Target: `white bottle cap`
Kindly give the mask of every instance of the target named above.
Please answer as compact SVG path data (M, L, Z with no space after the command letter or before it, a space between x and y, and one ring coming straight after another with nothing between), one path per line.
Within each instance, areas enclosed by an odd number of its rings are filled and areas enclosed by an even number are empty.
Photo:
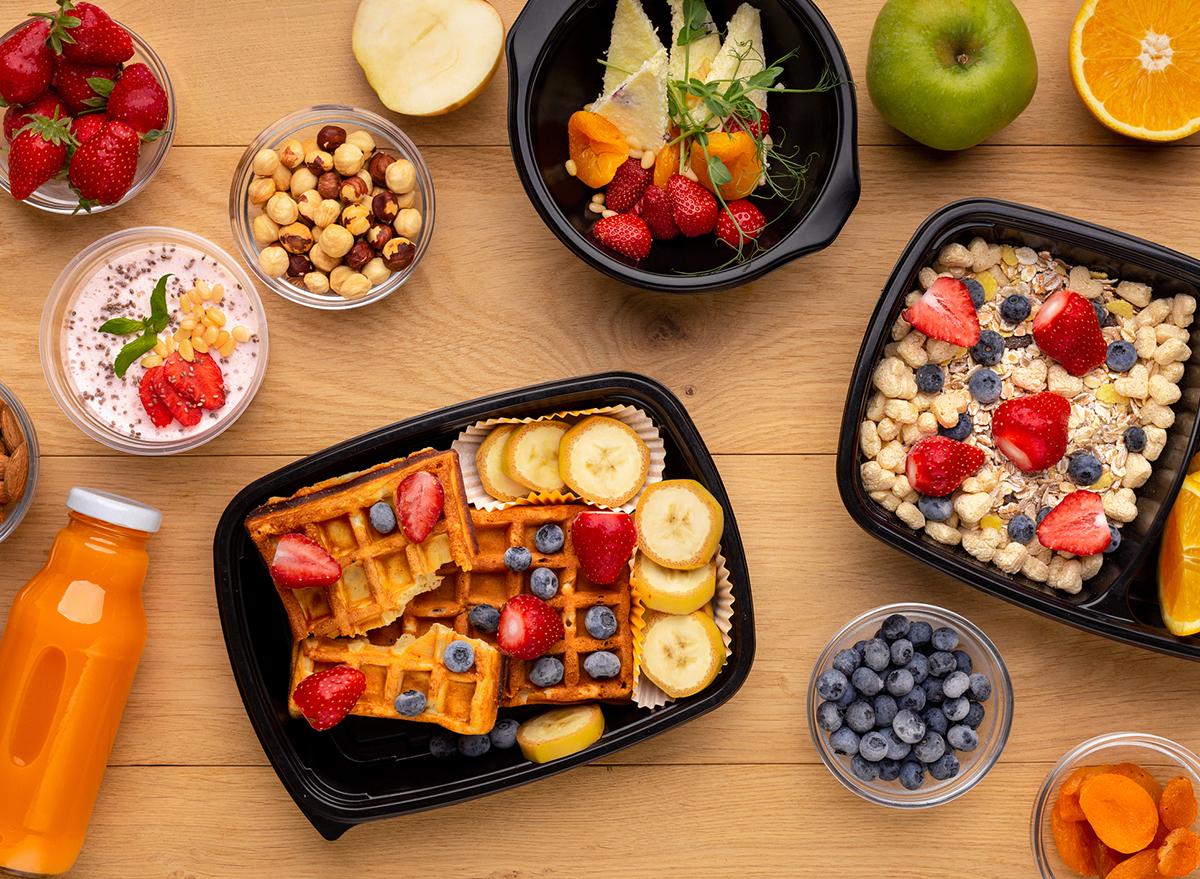
M70 490L66 503L68 509L114 525L140 531L152 533L157 531L161 524L162 514L158 509L140 502L101 490L79 487L74 487Z

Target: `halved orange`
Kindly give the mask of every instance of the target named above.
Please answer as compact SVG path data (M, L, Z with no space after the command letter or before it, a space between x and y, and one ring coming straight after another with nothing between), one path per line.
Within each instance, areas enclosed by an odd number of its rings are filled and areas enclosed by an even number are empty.
M1200 0L1086 0L1074 23L1069 42L1069 60L1072 82L1081 100L1102 124L1122 134L1147 141L1172 141L1200 131Z
M1163 532L1158 565L1158 594L1161 612L1167 628L1175 635L1184 636L1200 632L1200 474L1191 474L1186 477L1169 515Z

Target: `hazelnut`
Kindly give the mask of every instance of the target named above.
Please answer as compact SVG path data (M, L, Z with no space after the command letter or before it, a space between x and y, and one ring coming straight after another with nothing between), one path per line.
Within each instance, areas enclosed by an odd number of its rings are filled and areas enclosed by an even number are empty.
M252 234L256 242L260 244L270 244L278 240L280 226L265 214L261 214L254 219L252 226Z
M301 166L293 172L289 186L289 190L294 197L298 197L302 193L310 189L316 188L318 178L307 167Z
M385 224L376 222L371 224L366 233L366 241L376 250L380 250L393 237L393 231L391 226Z
M326 125L317 133L317 143L320 149L325 151L332 152L339 146L346 141L346 132L344 128L334 125Z
M406 238L391 238L384 246L380 252L387 268L393 271L399 271L408 267L415 257L416 246Z
M351 234L357 237L365 234L369 228L371 223L369 210L361 204L352 204L343 209L340 219L340 224L346 228Z
M401 210L393 223L393 227L399 236L410 239L415 239L421 231L423 219L420 211L413 208L406 208Z
M310 154L320 149L316 136L303 141L302 146L302 154L307 157Z
M391 223L398 216L400 209L396 195L387 190L375 195L372 200L372 214L379 223Z
M300 141L296 139L290 139L280 146L278 154L280 164L293 171L302 165L304 161L304 154L303 147Z
M385 174L385 184L389 190L397 194L411 192L416 184L416 175L415 168L411 162L406 159L398 159L387 167Z
M334 169L346 176L357 174L364 166L364 155L361 149L354 144L346 143L338 147L333 154Z
M280 243L284 249L293 254L299 254L307 252L313 244L313 237L308 227L301 223L297 222L285 226L280 229L279 237Z
M375 149L375 143L371 134L364 130L356 130L348 135L344 141L348 144L352 144L358 147L364 155L370 155Z
M319 150L305 155L305 164L313 173L319 176L333 169L333 158L330 153L322 150Z
M341 214L342 206L339 200L327 198L323 200L314 212L313 217L315 225L322 228L330 225L336 223Z
M314 189L300 194L296 199L298 210L301 216L311 220L313 219L317 208L324 201L318 191Z
M248 191L249 202L254 205L259 205L264 204L276 193L277 189L275 182L271 177L260 177L253 180L250 185Z
M376 255L374 249L365 241L359 241L354 246L345 256L345 264L356 270L360 269Z
M265 213L275 222L282 226L295 222L298 216L297 204L287 192L278 192L266 202Z
M270 178L275 182L277 190L282 191L286 191L290 189L292 173L288 168L280 164Z
M360 269L361 273L370 280L373 285L378 285L383 283L390 277L391 272L387 267L382 257L376 256Z
M366 295L370 290L373 285L369 279L364 275L358 272L353 272L342 280L341 287L338 292L346 299L357 299Z
M259 267L267 276L275 278L283 277L286 273L289 266L289 254L281 247L277 245L272 245L263 249L259 254Z
M371 156L367 164L367 169L371 176L374 183L379 186L386 186L386 170L395 160L388 154L381 152L377 152Z
M329 274L329 281L331 289L335 292L340 293L342 285L346 278L357 273L347 265L339 265L332 270Z
M324 228L321 238L321 247L329 256L337 258L345 256L354 245L354 236L343 226L332 224Z
M317 190L324 198L331 199L335 199L339 198L342 179L340 175L334 171L330 171L321 175L317 182Z
M369 192L369 185L358 176L351 176L343 180L339 194L342 201L347 202L357 202Z
M325 251L321 245L314 245L307 254L310 259L318 270L325 272L331 271L336 267L340 265L342 261L340 257L332 257Z
M290 278L301 278L314 270L311 262L308 257L300 253L292 253L289 257L289 263L286 275Z
M411 190L406 193L401 193L396 195L398 207L402 209L413 207L416 201L416 196L417 194L415 190Z
M255 154L252 160L252 169L254 174L261 176L271 176L279 165L279 158L276 152L272 149L264 148Z
M303 279L304 285L309 292L318 295L322 295L328 293L330 288L328 276L324 273L320 271L314 271L304 275Z

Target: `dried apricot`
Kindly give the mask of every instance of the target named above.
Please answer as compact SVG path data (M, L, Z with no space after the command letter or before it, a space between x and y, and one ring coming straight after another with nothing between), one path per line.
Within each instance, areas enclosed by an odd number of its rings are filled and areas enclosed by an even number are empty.
M744 131L730 132L708 132L706 146L693 140L690 155L690 165L700 184L728 201L746 197L754 191L763 172L758 145L750 134ZM721 161L731 176L731 180L718 186L711 180L707 162L708 158L715 158Z
M1125 776L1112 773L1104 773L1093 777L1084 782L1079 791L1079 805L1098 838L1116 851L1128 854L1141 851L1153 840L1159 821L1157 808L1149 793L1136 782Z
M1149 793L1154 802L1158 803L1164 788L1155 780L1153 776L1137 764L1127 762L1115 765L1111 771L1115 774L1123 775L1134 781Z
M1063 818L1069 821L1085 821L1085 816L1079 806L1078 797L1079 789L1086 780L1100 774L1109 772L1115 767L1105 764L1097 766L1085 766L1076 768L1061 786L1057 805Z
M1101 842L1098 838L1094 838L1091 849L1097 874L1101 879L1105 879L1128 855L1118 852Z
M1159 860L1157 851L1148 849L1132 855L1119 863L1107 874L1107 879L1162 879L1158 868Z
M1187 828L1178 828L1170 832L1157 852L1159 873L1166 876L1177 877L1187 876L1200 866L1200 836Z
M626 161L629 151L624 135L611 121L597 114L582 110L573 113L568 122L569 154L575 165L576 178L591 188L600 188L612 181L618 167Z
M1159 814L1163 825L1170 830L1189 827L1195 822L1200 811L1190 777L1185 776L1177 776L1168 781L1159 800Z
M1064 863L1074 871L1086 876L1094 876L1097 871L1091 848L1095 836L1086 821L1068 821L1061 816L1057 802L1051 813L1051 826L1057 849Z

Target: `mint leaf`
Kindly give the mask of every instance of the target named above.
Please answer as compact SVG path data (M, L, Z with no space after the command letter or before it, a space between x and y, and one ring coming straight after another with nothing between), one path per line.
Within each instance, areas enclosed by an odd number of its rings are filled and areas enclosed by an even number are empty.
M158 335L151 327L145 333L123 347L114 362L114 367L117 377L123 378L130 365L145 354L152 350L158 342Z
M168 321L168 313L166 301L166 289L167 279L172 275L168 273L158 280L151 297L151 315L148 325L153 328L156 332L160 332L166 328Z
M107 321L99 327L99 332L109 333L117 335L125 335L137 332L142 332L146 327L146 321L123 318L114 318Z

